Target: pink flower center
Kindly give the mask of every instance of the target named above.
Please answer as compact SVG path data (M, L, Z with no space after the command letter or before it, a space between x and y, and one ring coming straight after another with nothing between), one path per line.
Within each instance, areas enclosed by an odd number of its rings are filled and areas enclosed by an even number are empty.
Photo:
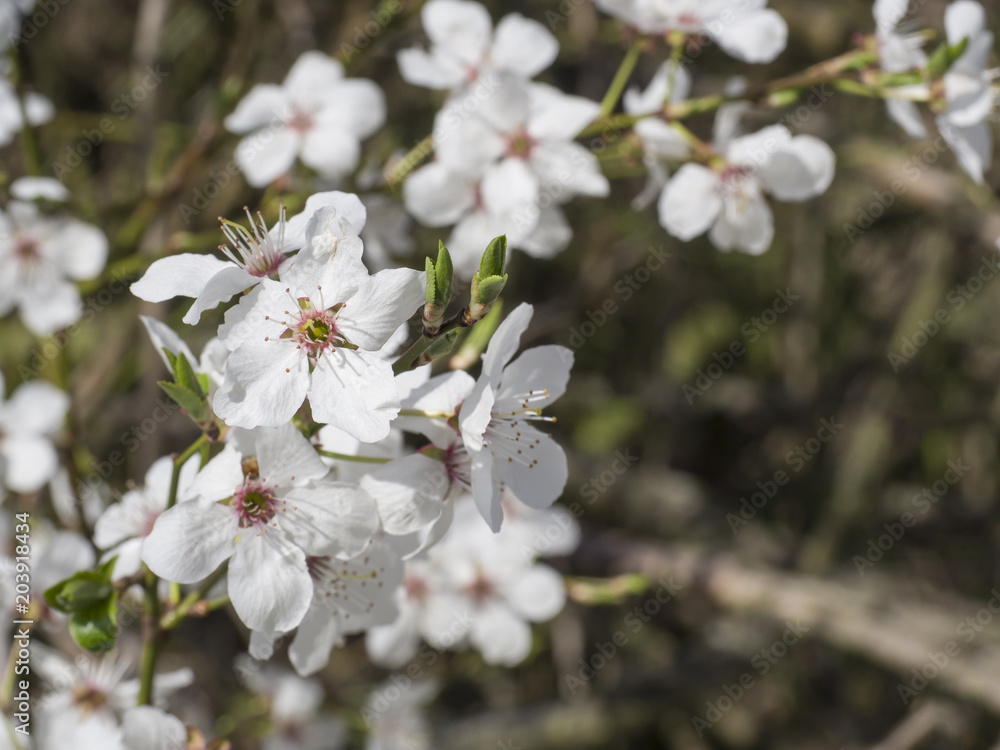
M523 128L508 136L506 146L508 155L516 158L527 159L530 155L537 142Z
M403 585L408 599L418 602L423 602L426 598L429 592L429 588L425 580L418 576L409 574L404 577Z
M35 262L40 258L39 245L34 239L26 237L19 237L15 239L14 248L14 255L27 265Z
M301 134L304 134L313 129L314 125L313 115L296 109L293 113L288 123L289 128Z
M300 298L298 302L300 309L298 315L293 317L285 335L295 340L300 348L305 350L309 356L315 359L325 351L335 347L357 348L347 340L337 326L337 315L344 306L343 302L328 309L319 309L313 306L308 298Z
M274 516L277 511L279 502L275 496L272 489L258 479L252 479L247 481L235 492L232 506L238 514L240 527L245 528L267 524Z
M468 595L478 603L482 603L493 596L495 592L495 586L481 571L472 583L466 589Z

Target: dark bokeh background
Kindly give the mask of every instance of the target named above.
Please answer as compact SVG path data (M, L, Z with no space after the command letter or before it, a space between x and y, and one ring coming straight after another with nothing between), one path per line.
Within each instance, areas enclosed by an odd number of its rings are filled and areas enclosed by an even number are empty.
M429 670L445 684L433 712L442 747L607 748L845 748L878 747L987 748L1000 734L1000 633L988 608L979 632L962 623L988 605L998 577L996 522L1000 283L995 277L958 305L956 294L996 253L1000 219L993 186L971 184L939 142L912 142L887 118L882 102L835 93L816 112L754 111L744 121L749 130L778 120L828 141L838 153L838 175L826 195L803 204L773 204L777 232L771 251L759 258L718 252L703 238L683 245L658 226L653 208L636 213L629 205L644 183L640 162L608 164L614 187L610 200L576 199L566 208L576 236L554 262L514 254L507 299L536 305L531 341L566 344L577 352L571 389L555 408L558 436L571 454L571 478L562 502L579 512L585 536L578 552L558 565L574 577L645 573L650 588L598 606L574 601L552 624L538 628L536 653L517 670L490 669L474 654L449 655ZM60 114L39 132L43 163L72 189L79 214L105 227L114 243L109 272L86 292L97 297L113 278L135 278L154 256L182 250L210 251L220 240L215 216L237 217L244 203L273 215L282 189L291 211L319 186L305 176L261 194L231 175L220 185L236 141L219 121L253 82L279 81L302 50L316 48L343 56L374 2L104 2L72 0L22 50L26 81L55 101ZM145 311L180 325L176 309L141 304L125 292L113 293L95 319L40 371L74 390L75 465L82 476L121 445L121 433L151 413L162 371L135 315ZM872 31L870 2L773 1L790 25L790 44L774 65L747 67L710 48L692 66L696 94L719 92L730 75L745 74L753 86L848 50L854 33ZM563 48L557 64L540 77L570 92L600 100L626 48L619 25L579 2L487 2L495 18L514 9L551 25ZM365 148L374 170L428 133L441 96L403 83L395 66L395 51L423 39L413 2L405 2L393 23L348 61L350 74L374 78L388 94L389 123ZM243 747L253 747L252 707L239 697L229 658L246 648L240 630L222 615L186 625L171 648L177 663L195 661L204 706ZM380 677L357 638L335 654L324 678L334 707L357 707ZM187 445L193 429L179 415L142 443L112 480L139 479L154 458ZM36 345L15 319L0 320L0 358L10 386ZM908 705L899 690L944 649L950 640L960 648ZM950 319L903 365L890 360L941 309ZM746 349L704 392L688 397L699 378L736 341ZM912 498L944 478L950 462L969 467L924 513ZM906 188L858 237L844 228L858 223L896 179ZM747 334L780 290L798 298L765 332ZM734 528L742 503L778 472L789 478ZM150 64L169 75L133 108L125 99ZM628 639L591 679L581 669L618 630ZM222 189L188 224L178 208L214 182ZM869 548L909 510L915 522L879 556ZM914 27L941 27L943 3L929 0L916 9ZM761 649L771 649L793 627L805 633L763 672ZM638 289L627 286L653 249L669 257ZM666 53L662 44L642 60L633 80L645 84ZM105 115L115 126L96 149L80 149ZM415 227L419 259L436 245L440 232ZM23 174L16 144L0 152L9 175ZM585 340L573 333L611 307L616 310ZM713 118L703 115L690 125L708 139ZM824 419L839 426L831 440L817 440ZM661 581L679 590L654 608ZM195 345L212 334L209 322L191 335ZM745 673L754 683L726 704ZM715 721L706 702L727 710ZM698 734L692 716L712 723ZM1000 5L984 3L994 24ZM645 622L632 610L657 609ZM90 151L75 168L70 154Z

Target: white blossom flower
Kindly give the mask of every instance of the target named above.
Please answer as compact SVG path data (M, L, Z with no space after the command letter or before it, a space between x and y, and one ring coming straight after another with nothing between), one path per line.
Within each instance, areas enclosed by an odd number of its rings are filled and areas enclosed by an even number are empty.
M149 715L137 714L129 718L137 703L139 684L137 679L124 680L130 666L129 661L113 653L102 658L77 657L75 665L53 650L33 644L33 666L44 679L56 688L47 694L38 707L39 746L44 750L61 750L65 748L88 750L161 750L156 747L137 744L151 723ZM162 704L170 694L191 684L194 675L188 668L173 672L156 674L153 681L153 703ZM176 724L156 720L157 729L165 729L168 724L173 728L166 731L176 732ZM124 733L120 724L123 718L125 722Z
M343 65L319 51L307 51L298 58L282 84L257 84L223 122L230 133L247 134L236 148L236 161L252 186L261 187L286 174L297 158L324 177L341 177L356 168L360 159L360 141L376 132L385 121L385 100L381 90L373 81L344 77Z
M690 148L684 136L658 115L663 109L665 102L678 102L688 98L691 87L690 75L685 68L669 61L661 65L645 90L641 92L633 88L628 89L623 95L623 107L626 113L633 116L642 116L634 125L635 132L642 142L644 156L643 160L648 172L647 183L642 192L632 201L633 208L640 210L646 207L660 194L669 177L669 172L663 161L680 161L689 155Z
M955 46L964 39L968 40L965 51L945 74L944 82L947 110L937 118L938 129L955 153L961 167L977 182L982 182L984 172L992 160L993 145L991 132L985 121L994 111L997 95L992 85L998 73L985 67L995 38L986 25L985 12L980 4L971 0L958 0L947 7L945 15L945 24L948 43Z
M160 515L142 545L142 558L155 574L177 583L194 583L205 578L229 559L228 592L236 612L248 627L268 633L287 632L302 622L314 593L304 550L325 549L332 554L355 555L362 551L378 525L372 500L358 488L322 480L329 471L301 433L289 423L277 428L232 434L226 448L203 468L190 487L196 499L178 504ZM242 459L250 455L256 460L245 465Z
M904 35L897 32L897 27L905 16L909 5L908 0L876 0L872 10L876 23L876 37L882 69L889 73L901 73L924 68L929 60L921 48L923 40L919 34ZM891 118L913 138L926 138L926 131L917 106L909 97L927 99L928 87L923 84L893 88L894 96L885 100Z
M375 625L384 625L394 621L398 613L395 602L395 595L403 580L403 567L399 556L384 540L371 540L361 554L346 560L327 554L312 554L307 557L307 566L313 581L313 597L308 611L297 629L289 648L289 658L296 671L304 677L313 674L326 667L332 648L343 645L346 635L362 632ZM250 655L259 659L270 658L276 633L254 632L251 641Z
M126 711L122 724L122 739L127 750L180 750L187 746L188 738L187 729L179 719L154 706L137 706Z
M436 89L462 90L486 72L505 74L530 79L549 66L558 55L558 44L554 36L539 23L515 13L504 16L494 31L489 13L483 5L465 0L431 0L420 9L423 26L432 44L429 52L416 48L401 50L397 56L401 75L407 82Z
M599 104L582 97L567 95L550 86L509 79L504 81L469 114L460 102L449 103L436 117L434 138L437 160L413 172L404 183L404 202L409 212L426 226L442 226L458 222L448 242L458 274L470 275L487 243L499 233L506 233L509 245L539 257L551 257L566 247L572 233L558 206L575 195L606 196L610 189L594 154L572 139L599 114Z
M250 220L250 231L238 224L223 219L222 230L232 246L219 248L228 259L224 261L211 255L186 253L160 259L154 262L140 280L131 285L131 292L145 301L160 302L178 296L193 297L195 301L184 317L184 323L196 324L205 310L213 309L236 294L252 289L265 278L276 278L288 260L287 255L305 244L305 229L310 218L321 208L328 207L336 210L339 221L330 229L341 234L356 234L364 227L366 212L356 195L331 191L311 196L300 214L286 221L283 204L277 224L269 231L259 212L256 221L247 208L247 215ZM348 222L344 229L340 227L343 221Z
M717 43L730 56L748 63L770 63L785 49L788 31L786 21L775 11L765 7L768 0L642 0L596 0L597 7L619 18L644 33L659 34L676 31L694 35L704 34Z
M143 542L152 530L156 520L167 507L174 462L172 456L165 456L154 462L146 473L143 487L131 489L124 494L119 502L109 506L98 520L94 529L94 542L97 547L106 551L101 561L117 556L112 576L115 580L137 573L141 566L141 551ZM188 499L188 492L199 469L200 457L196 455L187 461L180 470L176 500L181 501Z
M406 561L402 586L395 591L395 604L400 614L390 624L371 626L366 633L366 647L368 655L375 664L390 668L402 668L419 653L421 638L436 649L451 649L459 647L464 641L471 627L472 621L469 606L453 587L442 566L448 562L430 559L425 556Z
M38 336L48 335L79 320L83 311L83 304L73 280L85 280L95 278L104 268L108 250L107 237L96 227L70 217L42 214L33 203L15 200L8 203L4 212L0 213L0 263L7 269L0 277L0 315L5 315L16 307L26 327Z
M501 502L504 492L509 489L520 501L533 508L550 506L561 494L568 476L565 452L550 435L532 426L533 421L552 421L541 415L542 408L559 398L565 390L573 360L573 353L564 347L553 345L531 348L512 361L533 314L533 306L521 303L497 329L483 357L483 369L474 389L461 406L458 422L466 449L471 459L471 490L477 508L494 532L499 530L503 518Z
M726 107L718 114L715 149L722 157L708 166L692 163L684 164L670 180L660 196L658 207L660 223L675 237L687 241L707 231L712 242L718 249L726 251L735 249L757 255L767 250L773 238L773 217L764 195L765 191L782 201L802 201L824 193L834 177L835 156L827 144L810 135L792 136L785 126L773 125L746 136L733 137L727 125Z
M24 96L24 113L22 113L21 104L17 93L13 86L6 78L0 77L0 146L4 146L11 142L17 133L23 129L26 115L28 124L32 126L43 124L51 120L55 113L55 109L49 99L40 94L29 92ZM0 18L0 28L5 22ZM2 41L7 41L5 35Z
M365 442L375 442L388 436L390 421L398 414L399 402L391 364L377 354L395 332L424 303L424 274L410 269L387 269L370 276L361 259L361 241L345 243L334 232L335 224L332 209L321 209L310 224L309 244L282 275L280 281L264 280L254 300L242 299L243 323L219 335L232 352L227 363L226 381L213 400L216 413L231 426L277 426L288 421L308 397L314 420L332 425Z
M70 406L69 395L45 381L28 381L15 389L8 400L4 401L5 381L0 372L0 494L3 500L3 487L19 493L37 492L56 475L59 465L58 455L51 439L61 430Z

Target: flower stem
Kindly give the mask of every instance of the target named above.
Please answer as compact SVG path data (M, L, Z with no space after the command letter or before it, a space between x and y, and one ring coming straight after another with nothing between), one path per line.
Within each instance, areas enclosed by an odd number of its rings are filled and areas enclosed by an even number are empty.
M439 338L450 331L471 326L477 322L470 315L467 309L463 308L455 316L443 323L438 331L432 337L425 329L420 338L412 344L408 350L401 355L393 365L393 371L395 375L411 370L422 354Z
M384 175L386 185L391 189L397 187L409 173L413 171L423 160L433 152L434 146L433 132L423 139L393 165L391 169L387 169Z
M455 416L455 412L435 412L412 409L400 409L399 416L411 417L438 418L449 419Z
M632 44L622 61L600 105L599 120L608 117L614 109L619 100L645 46L645 38L640 36Z
M159 623L160 629L165 631L173 629L182 622L205 597L208 592L226 573L228 569L228 562L221 566L194 591L188 594L176 608L162 616Z
M329 451L317 449L317 452L322 456L338 460L375 464L381 464L388 463L391 459L385 458L373 457L357 456Z
M171 508L176 503L180 472L184 464L193 456L208 444L208 438L206 434L202 433L199 438L190 445L184 452L177 456L174 460L168 497L167 509Z
M153 573L148 573L144 587L145 592L144 596L145 608L143 619L143 646L140 665L140 682L137 705L150 705L152 701L156 661L158 656L160 641L160 630L158 626L159 607L158 584L158 579Z

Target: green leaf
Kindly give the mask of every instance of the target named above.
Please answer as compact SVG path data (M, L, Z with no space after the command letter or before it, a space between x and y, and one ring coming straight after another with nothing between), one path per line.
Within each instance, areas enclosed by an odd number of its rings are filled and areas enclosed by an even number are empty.
M182 388L189 390L196 394L200 398L205 396L206 394L201 388L198 378L186 356L182 353L176 356L174 371L174 375L175 383Z
M444 243L439 240L439 251L437 261L435 265L436 287L437 292L436 297L436 303L444 308L450 303L453 289L453 264L449 252Z
M172 351L165 347L162 347L162 350L166 357L168 361L171 372L173 372L176 366L177 355L175 355Z
M69 578L55 584L44 592L45 601L53 608L64 613L73 613L90 607L105 600L114 593L114 588L102 571L80 571Z
M165 381L158 381L158 384L167 395L184 409L197 421L204 419L205 405L205 397L187 388L182 387L174 383L170 383Z
M493 276L501 276L504 272L507 242L505 234L493 239L486 248L482 257L479 272L480 277L484 279Z
M499 297L507 281L507 275L501 276L492 276L479 280L477 287L476 302L485 306L491 306L494 301Z
M114 648L118 629L117 622L117 606L118 594L112 589L112 594L104 600L93 604L85 609L74 612L70 619L69 626L70 634L77 643L86 650L94 652L105 652Z
M434 263L429 256L425 260L426 286L425 300L427 304L431 305L435 304L436 296L436 276Z

